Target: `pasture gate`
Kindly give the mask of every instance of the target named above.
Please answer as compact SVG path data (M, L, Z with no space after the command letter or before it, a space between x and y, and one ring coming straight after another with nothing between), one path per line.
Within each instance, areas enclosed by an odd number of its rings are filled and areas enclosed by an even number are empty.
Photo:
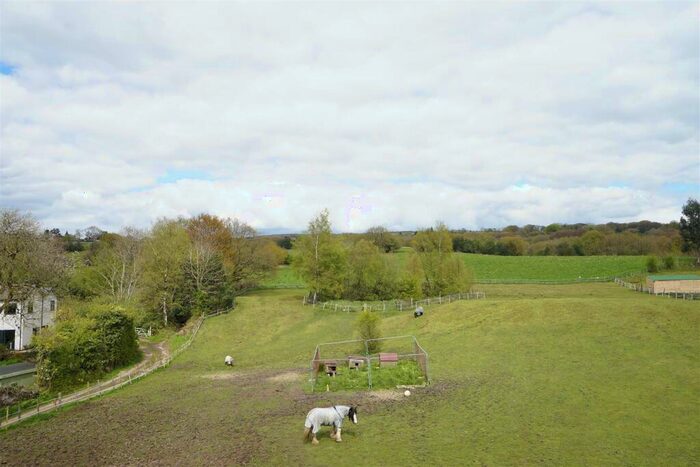
M404 360L414 360L420 369L426 384L430 384L429 355L413 335L405 336L395 336L373 339L361 339L321 343L316 346L310 364L310 381L313 390L317 381L320 369L332 364L336 368L340 366L351 368L359 368L359 361L365 361L363 366L367 368L367 388L372 389L372 363L380 363L380 354L368 352L374 342L380 342L386 346L381 353L390 352L396 353L399 361ZM364 346L364 354L358 356L358 350Z

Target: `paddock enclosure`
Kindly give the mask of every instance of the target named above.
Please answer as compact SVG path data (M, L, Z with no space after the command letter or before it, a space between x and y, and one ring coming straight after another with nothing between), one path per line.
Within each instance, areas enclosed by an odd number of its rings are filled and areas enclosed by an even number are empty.
M429 355L419 343L415 336L407 335L364 340L360 339L321 343L316 346L310 365L310 371L309 380L312 392L316 389L320 374L325 374L334 378L338 373L349 372L363 373L361 379L365 380L367 390L377 386L376 379L383 372L393 371L388 367L407 366L408 362L414 362L421 374L421 378L410 378L405 381L400 381L400 374L398 383L408 385L417 384L424 385L430 383L429 364ZM382 352L369 352L373 344L381 346ZM373 371L376 377L373 384Z
M233 312L206 320L189 348L175 357L169 365L108 395L23 422L0 434L1 460L20 465L329 465L351 466L452 465L695 465L700 464L697 435L700 424L697 402L700 391L700 312L696 302L633 293L617 284L483 285L486 299L464 300L435 306L420 320L405 312L383 313L380 325L384 336L414 336L429 354L430 385L411 389L411 397L405 397L402 389L366 389L314 392L308 391L309 363L317 343L347 340L352 331L355 313L334 313L302 305L303 290L263 290L240 297ZM317 447L301 443L304 417L311 408L351 403L358 405L360 423L344 425L342 444L323 437ZM221 359L228 354L235 356L236 366L226 368Z

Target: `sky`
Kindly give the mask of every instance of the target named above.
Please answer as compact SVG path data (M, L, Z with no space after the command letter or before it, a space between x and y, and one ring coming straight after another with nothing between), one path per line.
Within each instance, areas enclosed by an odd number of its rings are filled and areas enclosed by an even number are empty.
M47 3L0 0L0 207L30 212L46 227L72 231L94 225L114 232L128 225L147 229L157 218L195 215L204 212L243 220L262 232L300 232L322 208L328 208L335 231L358 232L379 224L394 230L414 230L443 221L451 228L477 229L510 225L678 220L685 200L700 197L700 8L697 2L538 3L534 2L290 3L99 2Z

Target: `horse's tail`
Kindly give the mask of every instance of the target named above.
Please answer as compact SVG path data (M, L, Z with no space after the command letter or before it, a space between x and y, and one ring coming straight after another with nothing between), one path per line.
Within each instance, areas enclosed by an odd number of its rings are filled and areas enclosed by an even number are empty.
M312 428L308 427L310 428L305 428L303 439L304 442L308 441L310 433L311 433Z

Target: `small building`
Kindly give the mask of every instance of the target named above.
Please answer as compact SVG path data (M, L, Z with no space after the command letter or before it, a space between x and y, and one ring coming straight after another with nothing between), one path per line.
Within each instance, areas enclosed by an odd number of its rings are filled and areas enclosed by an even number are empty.
M700 293L700 275L692 274L686 275L649 275L647 278L647 285L651 292L655 294L672 293Z
M379 353L380 367L392 367L397 365L398 359L398 353Z
M37 292L29 300L20 302L11 301L7 302L0 296L0 345L13 350L23 350L30 345L33 337L40 329L53 325L57 304L56 295L49 293L42 295Z

